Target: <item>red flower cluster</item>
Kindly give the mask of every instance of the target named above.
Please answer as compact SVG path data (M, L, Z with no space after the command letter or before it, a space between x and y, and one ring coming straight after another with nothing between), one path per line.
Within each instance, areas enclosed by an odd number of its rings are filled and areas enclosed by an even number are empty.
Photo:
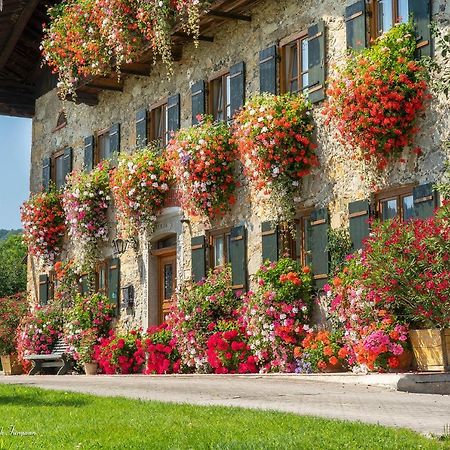
M217 216L223 215L235 201L233 194L236 186L233 173L236 157L235 146L230 143L231 137L228 125L224 122L214 123L210 116L205 116L199 124L188 129L179 130L170 142L167 150L169 154L168 160L171 161L172 169L177 181L182 206L194 215L204 215L210 220Z
M332 78L327 92L329 99L324 111L327 117L328 122L332 121L340 135L341 142L350 149L361 148L363 160L373 161L379 169L385 168L389 160L400 155L404 147L412 145L417 130L416 123L418 115L424 108L424 103L428 97L426 93L427 85L425 80L426 76L424 67L415 60L416 43L413 23L397 24L371 47L358 54L349 55L346 65L338 71L337 76ZM360 156L355 153L355 158Z
M207 343L208 349L207 354L209 363L216 374L237 373L257 373L256 358L252 354L248 345L245 340L245 329L238 330L234 328L226 331L219 331L210 336Z
M16 352L16 347L17 337L16 335L17 329L21 320L26 314L28 310L28 301L25 293L21 293L0 299L0 355L8 355Z
M24 233L23 231L24 240L28 247L30 253L42 259L46 264L51 265L61 250L62 242L66 230L65 223L65 217L62 205L62 196L52 189L50 192L44 192L34 195L22 205L21 212L21 218L23 225Z

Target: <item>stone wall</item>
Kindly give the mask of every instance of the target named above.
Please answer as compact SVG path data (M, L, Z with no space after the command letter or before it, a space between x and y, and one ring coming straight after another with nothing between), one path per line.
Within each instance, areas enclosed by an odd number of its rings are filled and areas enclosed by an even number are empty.
M345 51L346 43L344 16L346 0L306 0L301 2L289 0L263 0L251 9L252 22L229 21L217 29L212 43L200 42L197 48L192 44L184 46L182 59L174 64L174 75L169 81L162 63L157 63L149 77L128 76L125 81L123 92L105 92L101 94L99 104L93 107L60 102L55 90L38 99L33 124L33 141L31 179L31 192L38 191L41 184L42 158L65 146L74 148L74 168L79 170L83 164L83 138L116 122L121 122L121 151L133 151L135 139L135 114L138 109L148 106L176 92L181 94L181 126L189 126L191 122L191 85L198 80L206 79L215 72L241 61L246 62L246 96L259 90L258 52L292 33L305 29L322 17L326 24L327 70L340 62ZM314 107L320 167L305 179L298 200L299 207L329 207L332 227L336 228L347 224L347 204L352 201L369 197L375 189L398 186L409 183L433 182L440 178L447 155L442 143L450 138L450 109L447 100L441 98L433 100L420 122L420 132L415 143L423 149L423 156L405 156L408 162L391 165L381 180L371 176L361 164L350 159L345 149L338 144L331 129L324 124L321 103ZM140 239L139 249L129 248L121 260L121 285L132 283L136 290L136 305L133 311L122 311L121 319L125 325L146 325L157 321L154 311L156 307L155 264L149 253L149 242L157 237L148 236ZM247 182L238 174L243 185L237 194L237 202L229 214L211 225L215 228L244 224L247 230L248 271L253 275L261 262L261 245L260 222L274 217L270 207L261 194L250 192ZM178 281L190 278L190 237L203 233L205 225L192 219L190 225L181 225L178 212L171 211L166 215L162 215L158 224L161 236L165 227L178 234ZM450 1L433 0L433 18L443 27L449 27ZM29 286L33 299L37 298L37 276L44 268L37 268L37 261L29 261ZM53 133L60 110L66 111L67 126ZM105 256L111 255L111 247L105 249Z

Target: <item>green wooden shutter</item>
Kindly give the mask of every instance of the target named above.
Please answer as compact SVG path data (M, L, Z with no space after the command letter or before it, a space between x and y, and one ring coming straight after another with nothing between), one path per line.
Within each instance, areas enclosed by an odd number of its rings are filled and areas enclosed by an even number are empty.
M141 148L146 146L148 142L148 113L147 109L143 108L136 112L136 147Z
M191 267L192 278L195 283L206 277L206 240L204 235L200 236L192 237L191 242Z
M119 299L120 277L120 258L113 258L109 261L108 274L108 297L111 302L115 305L118 311L119 303Z
M241 63L236 64L230 68L230 101L231 117L233 117L237 111L241 109L244 103L245 97L245 66L244 62L239 62Z
M191 90L192 114L192 125L198 124L197 115L203 115L206 113L205 104L206 104L205 99L205 84L204 80L201 80L192 85Z
M437 207L437 196L435 191L434 191L432 183L426 183L428 184L419 185L413 189L413 194L414 208L415 216L419 218L428 218L433 216L435 208Z
M246 289L247 283L247 272L246 249L246 235L244 226L238 226L231 229L230 238L230 247L229 251L232 270L232 289Z
M49 191L50 187L51 177L51 158L47 157L42 159L42 186L44 191Z
M259 52L259 65L260 87L260 93L265 93L277 94L277 45L273 45Z
M49 278L47 274L43 274L39 275L39 304L42 306L47 305L49 298Z
M180 129L180 94L176 94L168 98L167 109L168 132L174 132Z
M309 100L313 103L323 100L325 96L325 26L324 21L320 21L308 28L308 78L309 82L308 87L308 94Z
M431 19L431 4L430 0L409 0L408 3L409 11L413 16L416 28L417 47L418 51L417 52L419 57L424 56L431 56L431 33L429 28Z
M262 259L263 263L268 260L271 262L277 261L279 257L278 238L278 226L271 221L261 222L262 242Z
M120 152L120 123L116 123L111 126L111 127L109 131L110 141L110 159L112 166L116 166L118 161L118 155Z
M349 230L352 243L353 251L361 249L362 247L363 240L367 238L369 233L370 204L368 200L360 200L349 203L348 207L349 211Z
M347 44L347 48L350 48L354 50L361 50L367 46L366 17L366 9L365 0L360 0L346 7L345 14L346 30Z
M326 207L312 211L310 219L310 229L309 244L311 253L312 269L316 288L321 289L327 283L329 267L328 242L328 213Z
M91 135L84 138L84 170L88 172L90 172L94 167L94 149L95 141L94 136Z
M73 149L70 147L68 147L64 149L63 162L64 180L64 184L65 184L66 176L72 172L73 162Z

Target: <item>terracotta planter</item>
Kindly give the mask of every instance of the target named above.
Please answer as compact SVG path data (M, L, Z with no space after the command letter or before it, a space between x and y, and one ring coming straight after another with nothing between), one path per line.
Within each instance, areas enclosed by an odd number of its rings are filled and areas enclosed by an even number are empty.
M437 329L410 330L409 334L418 370L421 371L450 371L450 328L441 330Z
M85 374L88 375L96 375L98 371L98 363L94 363L93 362L89 363L84 363Z
M12 354L8 355L2 355L1 357L1 361L3 369L5 375L19 375L23 374L23 369L21 363L20 363L16 354Z
M403 353L402 354L398 356L399 363L398 367L388 369L388 372L393 373L402 372L406 372L410 370L411 368L412 363L413 359L413 353L412 351L408 349L404 349Z
M333 364L328 363L326 367L320 370L321 373L332 373L345 372L346 370L343 366L341 362L339 362L335 365L331 365Z

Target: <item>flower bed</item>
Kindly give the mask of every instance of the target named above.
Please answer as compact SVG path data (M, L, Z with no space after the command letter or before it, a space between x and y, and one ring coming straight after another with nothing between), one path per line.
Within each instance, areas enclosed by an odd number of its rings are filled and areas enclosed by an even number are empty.
M118 167L112 172L111 179L112 191L114 195L115 204L119 212L118 219L127 234L133 234L143 227L151 229L156 219L156 215L167 197L171 179L167 169L165 159L157 154L153 148L149 147L129 155L121 155Z
M417 131L417 118L424 109L427 98L426 72L422 63L415 60L416 40L413 23L396 24L390 31L384 34L370 47L359 53L350 53L342 67L337 68L336 73L331 79L327 93L329 99L324 111L328 118L338 130L340 139L353 156L358 157L355 149L360 149L364 160L374 163L379 170L385 168L391 159L399 157L405 147L412 145Z
M249 291L244 299L244 305L242 311L244 324L247 330L249 346L256 356L258 365L261 371L268 372L293 372L295 368L294 353L294 347L298 346L304 335L304 326L309 324L312 305L312 277L309 267L302 268L297 262L287 258L283 258L276 263L268 263L260 268L256 274L258 288L253 292Z
M310 111L311 105L303 96L285 94L277 96L266 94L254 96L246 102L245 106L237 115L234 130L234 139L237 144L241 160L244 165L246 175L255 182L257 189L263 189L275 197L273 202L276 207L282 205L282 219L290 218L288 211L293 209L293 194L297 189L303 176L309 174L312 168L318 165L318 160L314 152L315 146L312 142L312 135L314 127Z
M65 221L65 215L62 205L61 196L55 189L48 192L44 192L34 195L21 206L21 218L23 226L23 238L28 247L30 254L42 259L45 264L52 265L58 255L61 251L63 238L66 230Z
M228 125L224 122L214 123L211 117L205 116L199 124L190 128L178 131L168 146L169 159L177 182L182 206L191 214L204 216L210 220L225 213L235 201L233 194L236 186L234 171L236 155L234 145L230 143L231 134Z

